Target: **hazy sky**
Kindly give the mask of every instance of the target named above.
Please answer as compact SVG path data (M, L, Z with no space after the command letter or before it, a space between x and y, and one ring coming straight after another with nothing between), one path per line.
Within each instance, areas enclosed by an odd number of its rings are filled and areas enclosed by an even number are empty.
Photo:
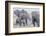
M35 11L39 12L41 10L39 8L15 8L14 6L13 11L17 10L17 9L21 11L23 9L26 11L28 12L26 13L32 13L30 12Z

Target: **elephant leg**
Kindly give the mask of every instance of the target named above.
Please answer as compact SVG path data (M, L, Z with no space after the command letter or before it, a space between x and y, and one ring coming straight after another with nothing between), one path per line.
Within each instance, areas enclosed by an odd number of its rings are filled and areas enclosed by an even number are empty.
M25 22L23 22L23 26L25 26Z
M21 21L20 19L19 24L21 27Z
M36 21L37 23L38 28L40 25L39 26L39 21Z

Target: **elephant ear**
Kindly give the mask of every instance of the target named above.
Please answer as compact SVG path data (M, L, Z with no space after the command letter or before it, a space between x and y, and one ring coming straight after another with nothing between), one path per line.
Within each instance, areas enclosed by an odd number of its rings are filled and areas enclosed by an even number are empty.
M20 11L19 10L15 10L14 13L17 17L18 16L20 15Z

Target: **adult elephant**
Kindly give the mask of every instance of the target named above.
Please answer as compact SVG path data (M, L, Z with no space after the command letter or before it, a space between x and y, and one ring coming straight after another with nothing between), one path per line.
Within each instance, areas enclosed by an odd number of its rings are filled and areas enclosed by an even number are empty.
M38 11L33 11L32 14L32 21L34 26L39 26L37 27L41 26L39 24L39 19L40 21L39 16L40 18L39 13Z

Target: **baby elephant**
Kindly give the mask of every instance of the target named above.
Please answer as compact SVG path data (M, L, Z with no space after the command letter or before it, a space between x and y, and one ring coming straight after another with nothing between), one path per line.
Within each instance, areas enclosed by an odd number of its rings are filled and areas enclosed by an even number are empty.
M27 19L26 19L22 17L21 18L17 18L16 23L16 25L20 25L21 27L21 25L25 26L27 23Z

